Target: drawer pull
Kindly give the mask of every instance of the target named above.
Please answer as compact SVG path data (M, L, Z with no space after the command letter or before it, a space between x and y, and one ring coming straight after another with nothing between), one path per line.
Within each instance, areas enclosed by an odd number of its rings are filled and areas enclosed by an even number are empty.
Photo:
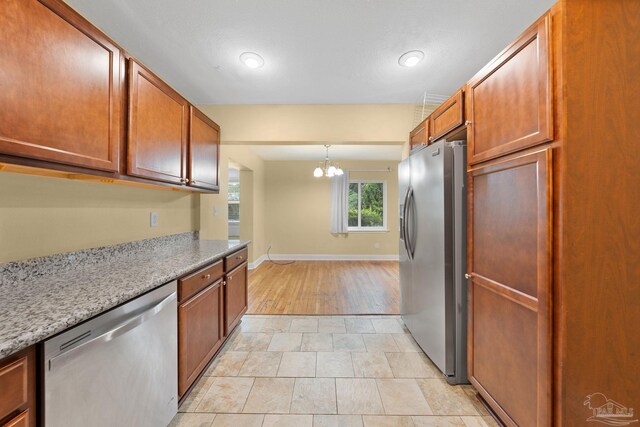
M244 258L241 256L236 256L237 261L238 260L242 260Z
M211 275L209 274L205 274L207 275L203 275L202 278L203 279L208 280L206 279L210 279Z

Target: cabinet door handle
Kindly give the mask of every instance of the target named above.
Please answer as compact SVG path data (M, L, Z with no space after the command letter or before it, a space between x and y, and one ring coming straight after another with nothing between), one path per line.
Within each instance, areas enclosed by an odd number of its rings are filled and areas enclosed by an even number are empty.
M472 124L472 121L468 120L466 120L465 123L466 126L468 126Z
M429 141L433 141L434 139L434 137L429 137Z
M471 275L467 273L465 273L465 278L468 280L472 279L472 275Z
M191 184L196 184L196 181L195 180L191 180L190 183Z

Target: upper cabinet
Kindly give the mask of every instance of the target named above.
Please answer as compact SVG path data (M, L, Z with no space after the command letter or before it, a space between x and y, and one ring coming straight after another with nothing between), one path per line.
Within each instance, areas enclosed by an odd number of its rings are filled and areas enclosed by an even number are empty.
M425 118L410 134L410 148L413 149L420 146L428 145L429 135L429 118Z
M446 101L433 111L429 118L431 135L429 137L430 142L437 140L437 139L464 124L463 91L459 90Z
M127 173L134 176L178 184L186 184L186 163L188 132L189 104L183 97L152 73L131 58L128 65L129 80L129 117Z
M531 27L518 39L469 81L466 91L466 97L471 125L468 131L468 155L471 164L490 159L528 147L553 140L550 46L549 38L550 18L547 14Z
M189 186L213 190L218 190L219 186L218 177L219 150L220 140L220 128L216 123L192 105L190 108L190 129L189 138L190 142L189 151Z
M121 134L123 79L121 68L122 54L118 47L94 27L59 0L3 0L0 21L0 103L0 153L107 171L118 171Z

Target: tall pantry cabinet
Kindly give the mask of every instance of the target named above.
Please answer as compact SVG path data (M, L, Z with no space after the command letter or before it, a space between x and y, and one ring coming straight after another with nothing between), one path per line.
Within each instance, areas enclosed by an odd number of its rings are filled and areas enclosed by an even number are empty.
M508 426L583 426L595 411L588 397L597 392L627 408L640 408L640 335L630 325L640 324L640 169L640 131L640 2L632 0L562 0L468 82L465 92L468 143L470 315L469 336L469 379L499 418Z

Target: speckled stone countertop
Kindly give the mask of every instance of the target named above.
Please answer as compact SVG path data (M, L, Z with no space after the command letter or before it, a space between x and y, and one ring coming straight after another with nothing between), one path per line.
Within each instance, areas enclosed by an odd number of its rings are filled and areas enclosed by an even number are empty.
M249 241L199 240L196 232L176 235L40 258L4 264L0 264L0 359L47 338L161 285L176 279L248 244Z

